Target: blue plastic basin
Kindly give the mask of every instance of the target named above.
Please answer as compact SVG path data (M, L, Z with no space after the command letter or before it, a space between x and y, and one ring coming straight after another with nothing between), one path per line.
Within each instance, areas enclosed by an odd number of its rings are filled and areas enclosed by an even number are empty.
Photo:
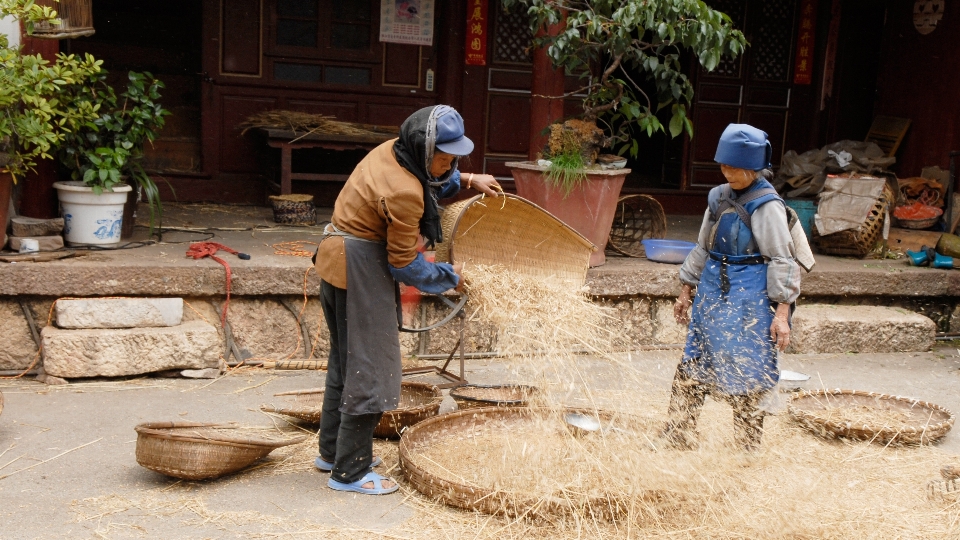
M644 247L647 259L659 262L678 264L682 263L690 252L696 245L695 243L686 241L661 239L644 239L640 241Z

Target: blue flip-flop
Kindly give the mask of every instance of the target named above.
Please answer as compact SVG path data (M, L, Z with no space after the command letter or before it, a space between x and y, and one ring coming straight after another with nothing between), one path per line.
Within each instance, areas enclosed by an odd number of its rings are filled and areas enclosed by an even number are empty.
M332 472L334 467L334 463L325 460L318 456L314 462L315 467L319 470L323 472ZM372 459L371 468L378 466L382 464L381 458L374 456Z
M399 486L395 481L393 486L389 488L384 488L382 482L385 480L393 481L393 480L382 476L371 470L358 481L351 483L344 483L337 481L332 478L328 479L328 486L334 490L352 492L371 495L380 495L392 493L399 489ZM362 485L368 482L373 482L376 487L372 488L363 488Z

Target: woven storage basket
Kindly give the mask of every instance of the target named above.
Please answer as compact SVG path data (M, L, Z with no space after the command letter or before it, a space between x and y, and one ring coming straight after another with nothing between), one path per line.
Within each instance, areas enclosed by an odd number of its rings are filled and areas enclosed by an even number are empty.
M811 238L818 252L830 255L843 255L863 258L875 248L878 243L882 241L882 236L888 208L894 199L894 194L889 186L885 186L882 195L876 202L863 223L858 229L842 231L824 236L820 235L816 226L811 227Z
M666 234L666 221L665 214L659 202L649 195L635 194L620 197L608 241L606 247L617 253L630 257L645 257L645 250L640 240L647 239L663 239Z
M926 444L942 438L951 428L955 420L953 413L941 406L918 400L870 392L836 389L832 390L802 391L791 397L788 403L788 412L794 420L822 437L844 437L863 440L869 440L884 444L894 443L903 444ZM868 419L860 422L843 420L830 413L831 409L856 406L867 407L881 411L893 411L908 418L907 423L889 422L895 425L885 425L876 419Z
M302 442L306 436L288 437L283 439L263 436L257 436L238 430L235 434L229 432L238 426L227 424L181 422L142 423L134 428L138 434L136 449L136 459L141 466L166 475L187 480L197 480L215 478L241 470L277 448Z
M441 218L444 241L436 246L436 261L441 262L453 262L470 264L501 265L519 273L540 277L556 276L581 286L585 281L590 256L595 248L592 243L568 226L538 206L517 196L507 194L497 198L486 198L479 196L446 206Z
M274 221L277 223L295 225L314 225L316 222L316 215L315 206L313 202L313 195L297 194L290 194L286 195L273 195L269 197L273 207Z
M478 385L469 384L456 387L450 390L450 397L454 399L460 410L495 406L504 407L518 407L529 406L531 399L539 392L536 387L521 385Z
M560 496L529 496L522 494L512 494L490 488L465 484L455 471L447 471L443 476L431 473L431 461L421 456L423 450L437 441L471 436L485 425L496 423L499 429L509 429L512 423L533 419L538 415L574 412L595 416L594 412L575 409L557 411L549 409L510 407L490 407L465 410L438 416L420 423L405 432L400 442L399 450L400 464L405 478L421 493L451 506L493 514L552 517L558 515L587 515L606 520L616 519L626 513L632 501L600 496L574 502ZM611 416L606 413L600 413L601 422ZM465 445L464 452L477 452L472 448Z
M421 382L403 381L401 385L401 395L398 409L385 412L374 432L374 437L385 438L397 438L404 429L432 416L437 416L443 398L441 390L436 386ZM274 396L283 398L284 404L262 405L260 410L282 414L313 423L321 423L324 388L316 388L276 394Z

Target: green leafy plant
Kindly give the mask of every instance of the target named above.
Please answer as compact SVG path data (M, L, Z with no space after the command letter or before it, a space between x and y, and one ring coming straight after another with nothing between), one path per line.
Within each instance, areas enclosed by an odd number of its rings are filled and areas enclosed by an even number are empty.
M583 94L583 119L594 120L605 126L608 137L603 146L620 146L620 155L629 150L634 157L638 154L638 142L630 136L633 126L650 136L657 132L666 132L675 137L684 132L693 137L693 124L686 114L693 98L693 86L681 68L681 53L686 52L695 56L707 71L715 69L723 57L734 58L743 52L747 43L742 33L734 29L730 17L698 0L500 0L506 9L527 9L537 46L544 47L555 66L582 77L585 86L567 95ZM665 128L656 114L668 107L671 118ZM558 24L561 29L553 35L539 31ZM647 82L643 87L633 78L638 74Z
M162 207L157 186L142 166L145 146L157 138L165 123L165 116L171 114L158 103L163 83L148 73L128 72L126 91L118 95L107 81L107 72L102 70L87 81L69 86L64 90L63 101L78 108L90 107L98 112L95 118L75 124L65 137L58 152L60 162L69 171L73 180L83 182L98 194L130 179L135 187L139 187L146 196L151 215L151 232L155 221L162 219Z
M39 55L23 55L21 47L11 47L6 35L0 35L0 166L11 174L15 181L34 168L38 159L52 159L52 153L64 140L72 127L95 118L97 114L93 104L78 104L74 106L63 101L61 95L66 87L85 82L100 71L101 62L88 55L81 58L74 55L59 54L53 62L45 60ZM56 12L47 7L38 6L31 0L0 0L0 16L18 18L30 34L36 22L51 20L56 21Z
M563 192L565 199L577 187L587 179L585 171L587 161L584 157L584 144L582 135L573 129L565 129L564 125L554 123L550 128L550 134L546 156L550 162L545 177L548 184L557 188Z

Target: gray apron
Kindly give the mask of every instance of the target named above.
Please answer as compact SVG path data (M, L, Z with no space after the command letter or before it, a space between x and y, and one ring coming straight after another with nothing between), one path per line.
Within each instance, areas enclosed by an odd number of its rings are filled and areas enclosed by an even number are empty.
M346 414L356 415L378 413L396 409L399 405L402 372L399 333L400 310L397 285L389 271L385 244L362 239L341 233L344 237L348 283L347 306L347 368L343 374L344 386L340 411Z

